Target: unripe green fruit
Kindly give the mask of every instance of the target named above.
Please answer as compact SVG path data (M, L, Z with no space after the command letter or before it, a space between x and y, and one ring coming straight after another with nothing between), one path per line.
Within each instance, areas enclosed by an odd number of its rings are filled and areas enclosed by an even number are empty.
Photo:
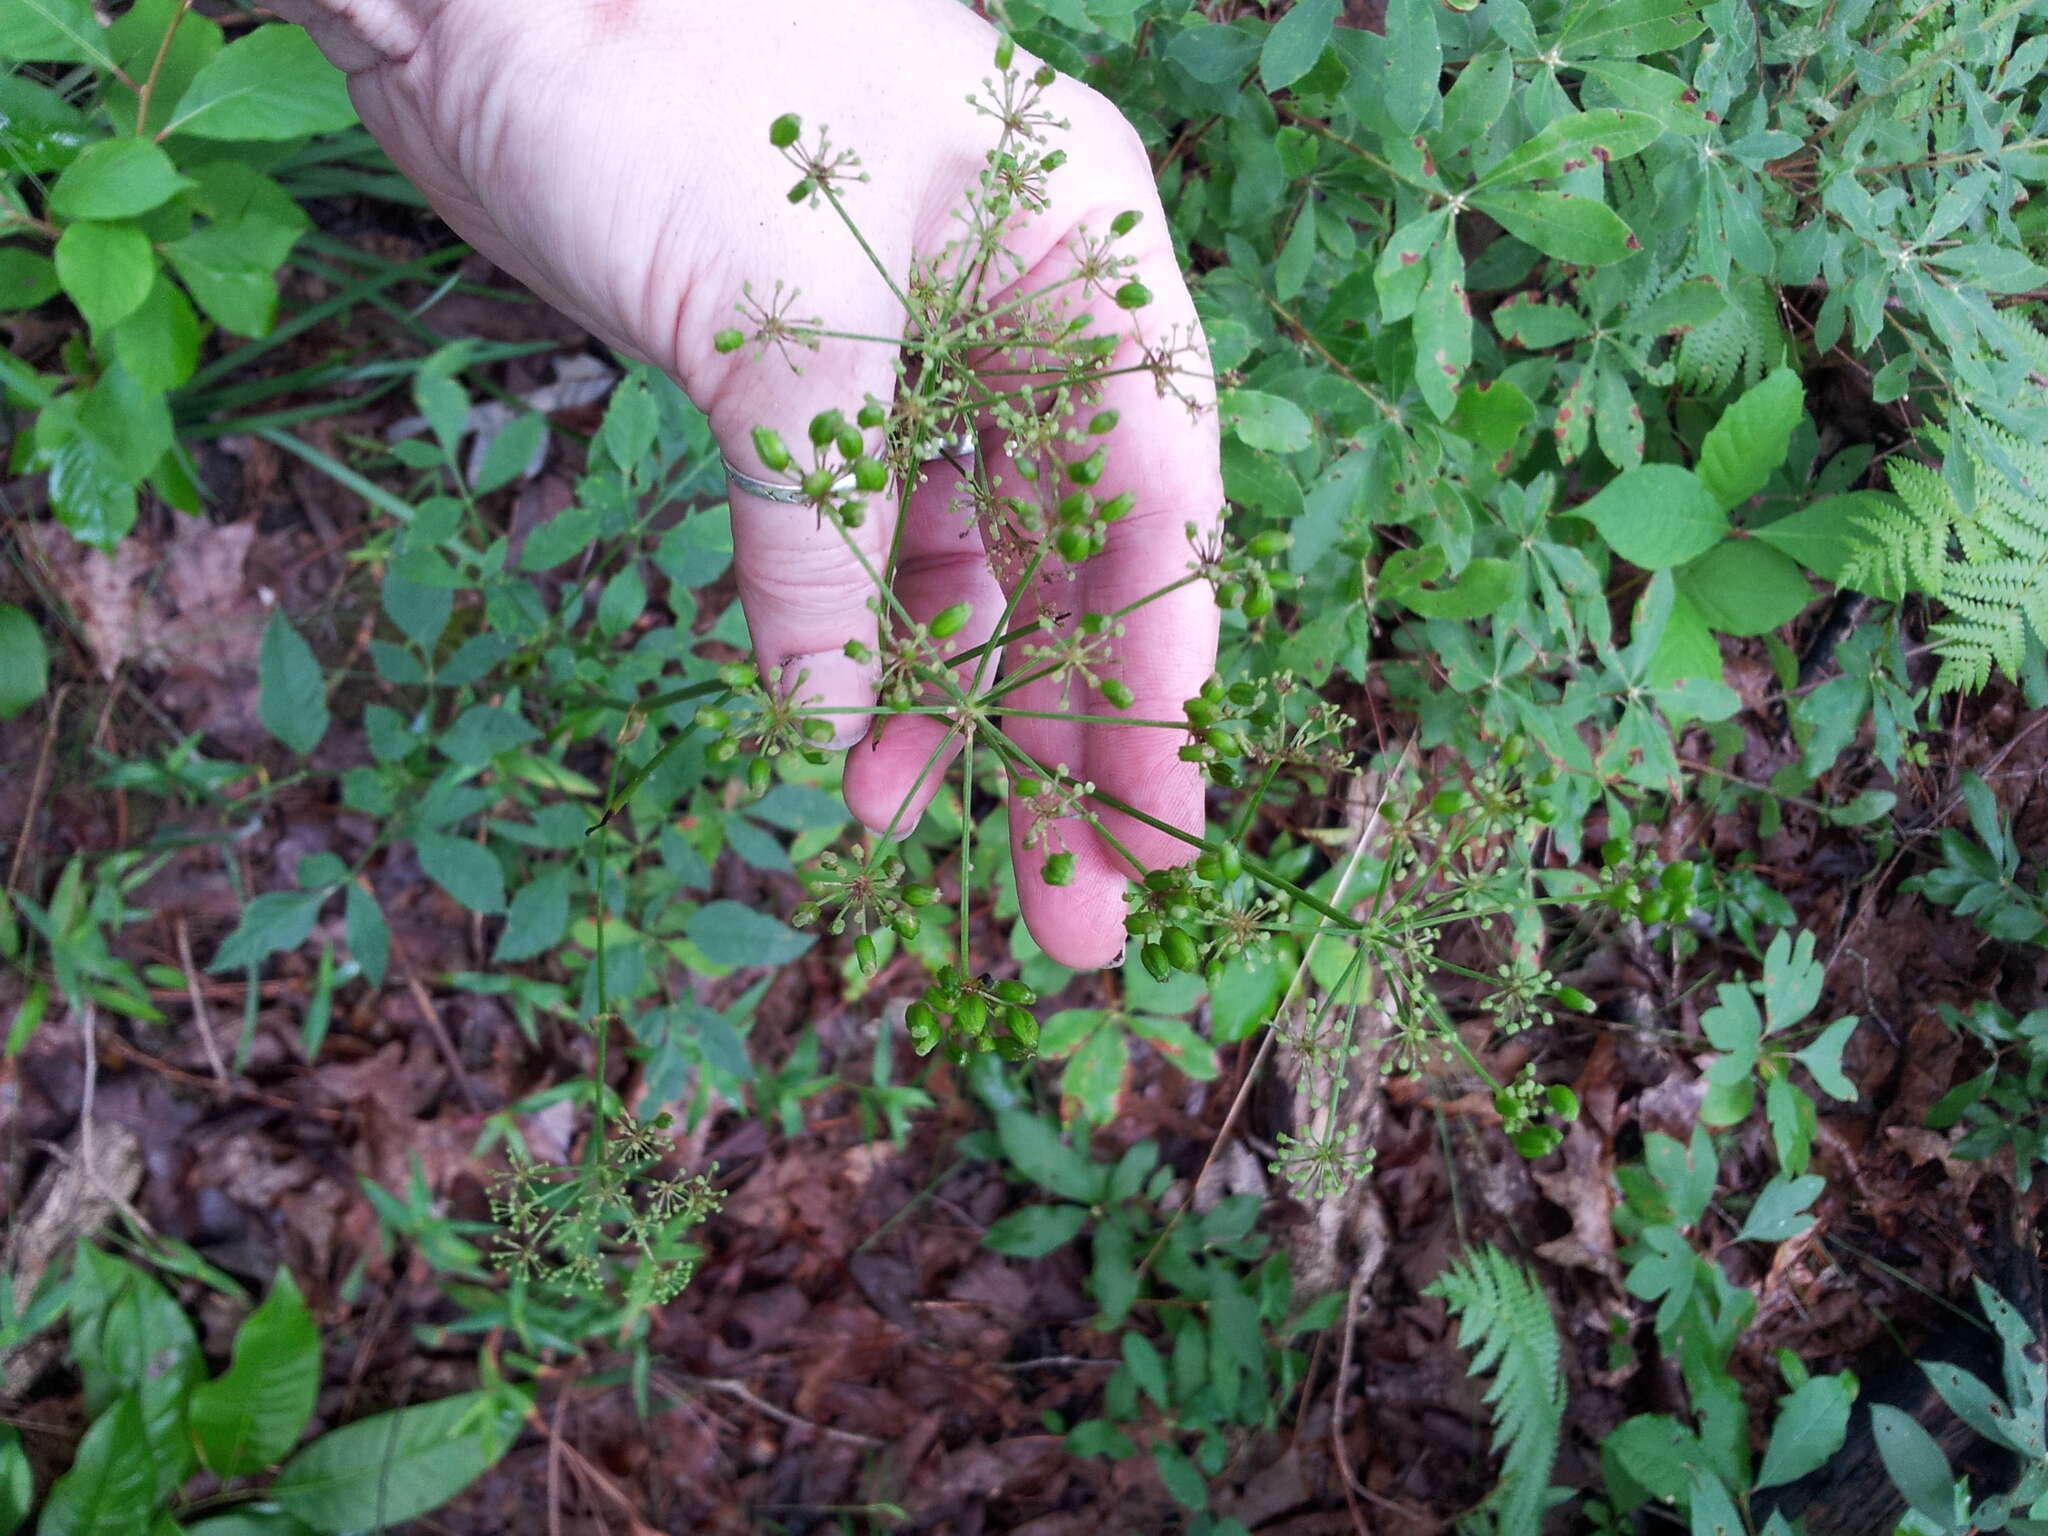
M842 456L850 460L860 457L864 449L864 442L859 429L849 424L841 427L834 437L834 445Z
M737 329L728 328L715 333L713 340L714 350L722 355L738 351L745 343L744 334Z
M929 884L915 883L903 887L900 894L903 900L912 907L921 908L930 904L936 899L937 889Z
M764 757L756 757L748 764L748 782L750 791L757 798L766 793L772 781L772 772L769 762Z
M1078 528L1063 528L1056 537L1055 544L1060 557L1069 564L1078 564L1087 559L1092 550L1092 540L1085 530Z
M971 614L971 605L966 602L959 602L948 606L933 617L929 625L929 631L936 638L948 638L958 633L965 625Z
M993 989L996 996L1005 1003L1014 1006L1027 1006L1038 1000L1035 991L1027 984L1020 980L1012 978L997 982Z
M1029 1051L1035 1050L1039 1039L1039 1025L1034 1016L1021 1007L1012 1007L1005 1010L1003 1018L1010 1037L1020 1046Z
M843 414L834 408L817 413L808 424L807 432L809 440L816 447L823 447L831 443L844 424Z
M1142 214L1136 210L1125 210L1117 215L1111 222L1110 231L1113 237L1121 237L1129 233L1142 220Z
M1247 545L1248 552L1257 559L1267 560L1275 558L1286 551L1292 543L1291 535L1283 530L1274 529L1264 531L1254 536Z
M817 185L809 178L804 178L792 186L785 195L791 204L800 204L814 194Z
M1595 1005L1592 999L1578 989L1567 986L1562 986L1556 989L1554 995L1559 1004L1572 1011L1583 1014L1591 1014L1595 1012Z
M890 915L888 919L889 926L901 938L907 941L916 937L921 927L920 921L914 913L899 911Z
M1148 305L1152 300L1152 293L1143 283L1134 279L1122 285L1115 294L1114 300L1118 307L1128 310L1134 310Z
M703 704L694 712L693 720L698 727L714 734L724 734L731 725L731 717L726 711L711 704Z
M712 742L706 749L706 760L714 764L722 764L730 762L739 755L740 747L738 741L730 737L723 737Z
M1160 943L1168 960L1175 969L1185 972L1195 971L1199 964L1199 950L1194 940L1183 928L1169 927L1161 934Z
M1107 679L1102 683L1101 690L1105 699L1117 709L1128 709L1134 703L1134 694L1128 686L1118 679Z
M772 146L778 149L786 149L795 143L801 132L801 120L797 114L785 113L774 119L769 128L769 140Z
M1158 942L1148 942L1140 950L1141 963L1154 980L1162 983L1168 980L1173 969L1170 959L1165 949Z
M1243 599L1241 612L1249 619L1258 619L1271 612L1274 605L1274 592L1266 582L1259 582L1248 591Z
M791 455L777 433L765 427L755 427L751 435L756 453L766 468L772 472L779 472L786 469L791 462Z
M970 994L962 997L954 1012L955 1026L967 1035L976 1036L984 1032L987 1025L987 1004L979 994Z
M856 416L856 422L861 428L870 430L881 427L887 419L886 408L879 402L871 401L862 407Z
M800 480L800 489L805 498L812 501L822 500L832 492L835 478L829 469L819 467L806 472Z
M879 955L874 939L869 934L861 934L855 942L855 956L857 964L864 975L873 976L879 968Z
M888 476L886 465L871 457L860 457L853 463L855 487L864 492L879 492L886 487Z
M1075 874L1075 856L1071 852L1061 851L1047 857L1041 872L1044 881L1048 886L1063 887L1071 884Z

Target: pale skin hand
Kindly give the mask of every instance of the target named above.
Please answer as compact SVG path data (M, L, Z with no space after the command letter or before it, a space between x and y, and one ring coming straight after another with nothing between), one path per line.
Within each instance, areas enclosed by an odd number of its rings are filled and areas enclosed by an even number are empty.
M802 289L799 311L847 333L901 335L900 307L834 215L785 201L794 173L767 141L768 122L791 110L858 153L871 181L845 190L850 210L880 260L899 281L915 253L937 253L955 231L948 216L998 131L964 99L991 73L996 34L954 0L746 0L270 0L279 13L303 23L344 70L365 125L453 227L488 257L610 343L665 369L704 412L735 466L774 481L752 450L751 428L770 425L795 445L813 414L895 392L888 348L827 341L794 375L774 352L720 354L712 347L748 280L765 292L780 278ZM1109 380L1101 405L1121 412L1099 495L1133 492L1137 505L1075 582L1044 586L1050 607L1071 614L1116 609L1185 577L1193 557L1184 526L1212 529L1222 501L1214 421L1133 374ZM803 508L734 493L736 580L762 668L807 675L800 696L853 712L874 705L874 673L843 656L847 640L874 640L873 584L840 533ZM1142 149L1123 118L1100 96L1062 77L1047 102L1072 128L1056 141L1070 158L1050 179L1051 207L1017 235L1028 290L1058 276L1077 230L1100 234L1127 208L1144 218L1122 245L1155 299L1134 318L1097 302L1098 324L1133 333L1119 364L1173 330L1199 336ZM1004 729L1025 751L1176 827L1201 828L1201 779L1177 754L1181 733L1057 720L1009 720ZM1109 964L1121 949L1127 860L1083 821L1057 829L1077 868L1069 886L1049 889L1039 875L1045 852L1020 846L1031 818L1012 810L1012 834L1023 917L1052 957L1077 968ZM978 539L949 505L958 476L943 467L909 496L892 588L917 619L965 599L976 615L960 646L985 637L1004 600ZM1115 672L1134 692L1131 718L1174 719L1213 668L1218 618L1206 583L1193 582L1128 617ZM863 742L867 714L834 714L849 807L870 828L908 830L937 785L926 764L946 732L936 719L902 717ZM1184 860L1187 845L1125 817L1106 814L1114 839L1147 866ZM1006 698L1011 708L1113 715L1100 701L1035 683ZM894 535L894 500L878 496L855 539L880 571ZM983 454L1019 488L992 432L982 434Z

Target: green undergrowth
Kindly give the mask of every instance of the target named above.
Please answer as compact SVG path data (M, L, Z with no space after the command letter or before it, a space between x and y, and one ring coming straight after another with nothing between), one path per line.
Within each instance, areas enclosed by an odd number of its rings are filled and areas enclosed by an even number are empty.
M1482 1096L1521 1157L1552 1157L1576 1116L1563 1049L1601 1008L1559 978L1613 944L1654 956L1674 980L1657 1028L1695 1061L1705 1092L1689 1140L1650 1134L1613 1174L1625 1293L1683 1386L1679 1407L1625 1420L1598 1449L1595 1486L1552 1486L1572 1375L1522 1233L1472 1247L1435 1284L1484 1388L1502 1458L1470 1529L1530 1534L1556 1502L1575 1529L1788 1532L1777 1494L1842 1446L1858 1384L1786 1356L1774 1411L1752 1415L1731 1368L1757 1302L1722 1259L1806 1237L1838 1191L1814 1149L1859 1021L1825 1016L1815 937L1751 855L1670 830L1735 825L1761 844L1791 819L1910 875L1903 893L1972 920L1995 945L2041 944L2048 896L1989 787L1970 777L1935 840L1906 840L1900 801L1932 771L1950 695L1994 685L2047 704L2041 212L2047 36L2037 3L1389 3L1384 36L1339 25L1337 0L1259 9L1175 0L1012 0L990 7L1011 31L979 93L996 143L945 250L906 273L898 385L754 446L848 536L964 425L996 424L1009 468L977 460L965 494L1012 578L1000 613L905 613L873 567L882 718L938 722L932 809L902 838L855 829L799 679L761 675L729 587L731 523L706 422L658 373L625 368L563 512L514 538L507 494L553 425L523 411L478 455L468 429L507 347L429 343L391 295L453 259L376 265L313 229L309 199L399 193L298 33L240 31L150 0L103 25L80 0L34 0L1 18L0 304L76 323L55 362L0 364L13 469L47 473L52 516L85 542L115 546L148 504L206 517L189 445L253 431L365 499L370 531L352 554L376 613L360 658L280 610L260 648L261 763L177 739L98 770L166 824L244 825L290 788L323 794L376 831L252 891L203 964L254 984L293 951L313 956L299 1045L310 1063L361 991L413 984L496 996L531 1042L587 1031L595 1065L482 1119L476 1151L502 1169L488 1223L452 1219L425 1178L367 1191L387 1235L434 1268L489 1374L480 1390L378 1432L479 1472L555 1359L584 1353L652 1412L652 1309L686 1294L715 1183L674 1163L675 1132L735 1110L795 1137L822 1096L846 1095L871 1137L899 1140L940 1092L967 1094L986 1123L964 1149L1002 1165L1020 1196L984 1241L1019 1262L1080 1255L1109 1374L1097 1412L1048 1424L1078 1457L1146 1458L1192 1532L1233 1532L1215 1489L1331 1383L1316 1336L1344 1319L1346 1297L1296 1294L1274 1202L1243 1194L1196 1211L1188 1161L1157 1140L1096 1157L1135 1071L1219 1079L1222 1049L1271 1039L1305 1084L1265 1173L1308 1207L1349 1199L1374 1166L1352 1110L1360 1078L1412 1076ZM294 1472L355 1424L298 1447L281 1411L226 1516L179 1498L221 1399L166 1288L86 1248L6 1324L19 1335L66 1320L93 1423L38 1529L343 1530L396 1515L296 1502ZM1010 827L1047 883L1072 877L1065 822L1111 837L1131 808L1019 744L1055 688L1061 713L1166 736L1207 781L1207 823L1132 886L1123 972L1076 979L1018 925ZM1171 393L1216 390L1229 518L1168 584L1117 612L1054 614L1030 600L1032 579L1087 569L1133 504L1096 489L1119 444L1104 385L1137 372ZM1124 256L1132 219L1085 232L1068 284L1017 299L1005 243L1072 155L1026 50L1110 94L1150 147L1204 336L1153 335ZM151 1034L173 1026L119 941L173 844L138 840L34 869L0 912L0 956L18 977L10 1057L58 1010ZM1994 1298L2003 1380L1932 1374L1943 1398L2026 1465L2018 1491L1964 1489L1912 1421L1870 1415L1914 1530L2039 1529L2041 1381ZM1959 1155L2040 1162L2041 1015L1992 994L1949 1012L1977 1070L1934 1106ZM1225 611L1217 674L1192 697L1139 707L1115 664L1119 628L1144 604L1200 581ZM754 1036L773 968L802 961L880 1028L870 1061L828 1061L812 1031L771 1053ZM797 102L758 129L789 158L792 197L852 231L887 188ZM415 974L384 913L406 860L479 924L489 959L473 972ZM38 706L59 606L22 583L0 614L0 717ZM359 310L416 339L403 361L355 355L258 383L267 348ZM762 357L851 340L789 309L764 271L717 344ZM293 428L400 390L427 430L330 456ZM100 1316L133 1308L178 1370L146 1379L108 1361ZM289 1278L251 1318L250 1371L306 1372L304 1340L264 1343ZM567 1101L580 1135L566 1162L540 1161L527 1117ZM0 1516L30 1500L26 1453L0 1443ZM276 270L290 263L327 284L324 301L280 306ZM187 1289L230 1281L150 1248L146 1257ZM401 1453L370 1485L420 1499ZM1784 743L1761 780L1744 763L1760 737ZM1761 1123L1762 1167L1728 1149ZM1106 322L1147 337L1120 355Z

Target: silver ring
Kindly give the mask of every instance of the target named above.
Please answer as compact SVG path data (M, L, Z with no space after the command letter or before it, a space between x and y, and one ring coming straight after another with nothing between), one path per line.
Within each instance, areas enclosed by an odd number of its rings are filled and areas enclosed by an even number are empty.
M811 500L799 485L766 481L738 468L728 459L722 458L723 469L730 484L742 491L757 498L784 505L809 505ZM936 445L936 451L923 462L926 467L942 462L971 473L977 456L977 444L973 435L963 435L956 439ZM831 494L836 495L852 482L850 474L833 483Z

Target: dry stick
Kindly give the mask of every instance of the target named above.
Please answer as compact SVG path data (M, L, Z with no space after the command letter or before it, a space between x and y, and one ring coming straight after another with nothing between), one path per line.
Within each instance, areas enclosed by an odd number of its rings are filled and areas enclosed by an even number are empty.
M619 1505L629 1521L630 1536L663 1536L660 1532L647 1524L640 1516L637 1504L617 1483L573 1446L556 1436L550 1425L540 1417L538 1409L530 1406L527 1417L533 1426L560 1446L562 1455L568 1460L572 1472Z
M848 1444L870 1449L883 1448L887 1441L811 1421L761 1398L736 1380L677 1374L675 1379L688 1385L721 1392L788 1427L812 1431Z
M481 1105L468 1081L452 1039L414 965L408 948L393 926L390 933L391 949L403 968L411 997L445 1059L456 1087L472 1112L482 1114ZM374 899L366 878L358 874L355 884Z
M41 798L46 787L48 769L63 705L72 685L65 683L57 692L51 703L49 719L38 754L37 762L7 882L7 889L10 893L19 887Z
M546 1495L548 1507L548 1527L550 1536L561 1536L561 1477L563 1440L562 1425L569 1396L568 1390L564 1388L558 1391L552 1419L548 1427L549 1448L546 1469Z
M228 1075L213 1032L209 1010L202 992L192 956L187 921L181 916L174 920L174 929L180 962L187 982L187 993L210 1067L221 1091L225 1092L228 1085Z

